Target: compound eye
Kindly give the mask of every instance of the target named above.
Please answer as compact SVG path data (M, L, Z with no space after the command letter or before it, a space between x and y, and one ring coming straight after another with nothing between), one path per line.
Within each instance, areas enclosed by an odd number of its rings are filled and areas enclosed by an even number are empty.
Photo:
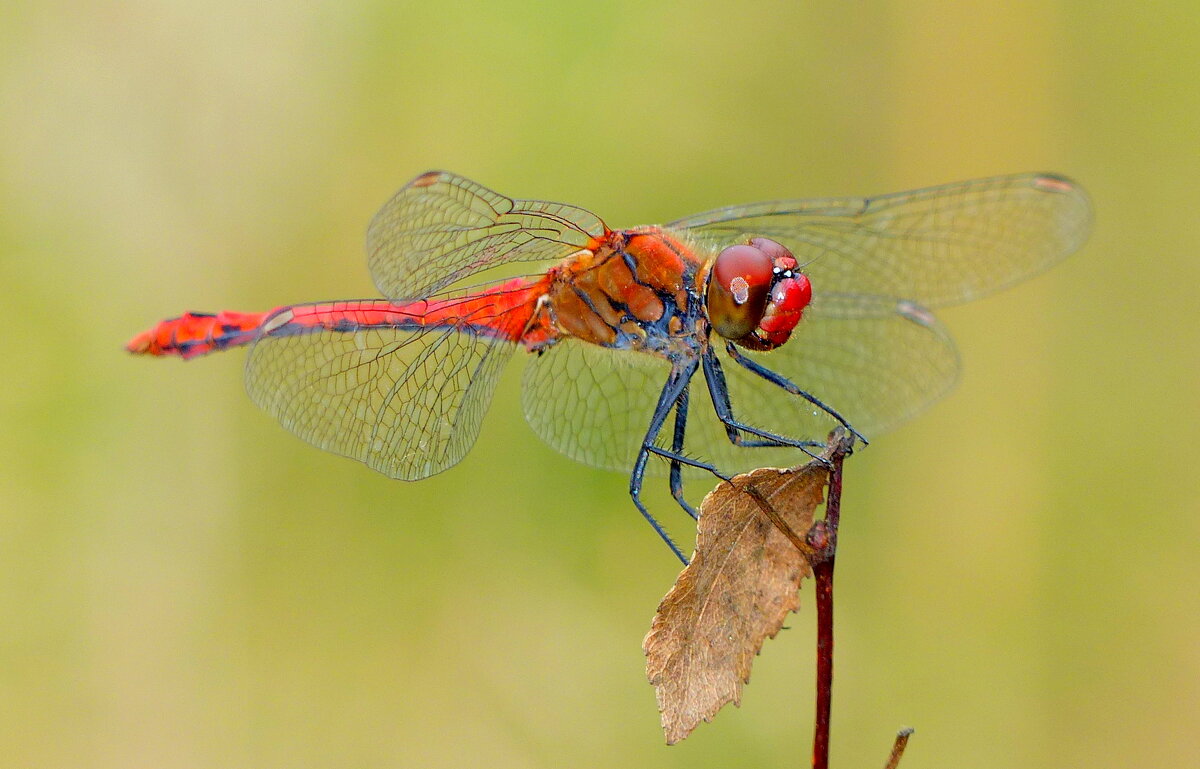
M773 260L765 253L753 245L735 245L725 249L718 255L713 266L707 291L707 310L714 330L723 337L734 340L742 338L755 330L765 311L773 276Z
M756 237L749 241L750 245L760 250L771 259L774 264L778 265L779 260L790 260L795 261L791 252L781 244L771 239L763 237Z

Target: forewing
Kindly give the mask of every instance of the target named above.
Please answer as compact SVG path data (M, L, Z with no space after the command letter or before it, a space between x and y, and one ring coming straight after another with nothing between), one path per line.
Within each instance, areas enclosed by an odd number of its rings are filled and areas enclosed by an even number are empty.
M593 466L626 472L631 470L660 394L670 372L670 366L665 360L645 353L611 349L566 338L529 362L524 373L522 400L525 415L533 430L550 446L571 458ZM657 463L651 462L649 470L657 471ZM664 431L670 435L670 423Z
M386 326L372 326L349 332L315 328L346 320L346 313L334 305L328 310L307 316L310 322L302 328L277 315L265 320L264 329L270 329L254 343L247 361L245 380L251 399L288 429L314 446L358 460L391 478L415 480L441 472L460 461L474 443L502 367L516 346L511 343L481 338L449 328L408 331Z
M688 217L669 224L727 245L754 236L771 237L791 249L813 284L814 293L857 293L910 299L932 308L957 303L990 293L1052 266L1080 247L1087 237L1091 221L1090 202L1080 187L1063 177L1045 174L1027 174L975 180L878 197L768 202L721 209Z
M373 218L367 232L368 265L380 293L395 300L421 298L443 289L467 277L512 262L554 262L585 247L590 238L602 235L606 229L601 219L583 209L559 203L510 199L458 175L437 171L425 173L404 186Z
M818 298L786 344L770 353L742 352L838 411L869 439L918 413L945 395L957 380L960 359L944 326L926 309L907 301L852 295L826 295ZM717 354L725 374L734 415L740 422L793 438L822 442L838 423L825 412L745 369L718 347ZM788 467L803 459L794 448L742 448L731 444L711 405L711 401L698 376L692 392L692 407L686 444L691 454L713 462L728 473L765 466Z

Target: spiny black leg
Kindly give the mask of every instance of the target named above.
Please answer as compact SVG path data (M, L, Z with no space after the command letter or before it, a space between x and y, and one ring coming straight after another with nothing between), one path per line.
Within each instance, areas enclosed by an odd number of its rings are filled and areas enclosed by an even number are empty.
M688 559L682 551L673 541L662 526L650 513L640 499L646 465L655 441L667 417L694 374L698 364L692 360L683 369L673 368L661 393L630 477L630 495L636 507L683 564L688 565Z
M724 404L727 413L732 411L729 405L728 387L723 371L711 350L703 358L703 369L710 396L714 404L719 402ZM738 432L737 425L722 419L729 441L735 445L745 445L743 436ZM721 407L717 407L716 410L719 417L722 412Z
M824 446L821 442L796 440L744 424L734 418L724 374L714 352L710 348L702 358L706 381L717 416L725 426L728 437L734 445L749 447L789 447L798 448L813 458L819 457L809 448ZM747 441L742 433L758 436L764 441Z
M733 360L748 370L792 394L797 395L828 414L836 420L865 445L869 443L865 437L860 433L844 418L836 411L809 393L801 389L791 381L742 354L733 343L727 343L726 348L727 352Z
M677 457L683 449L687 419L690 387L685 385L675 404L675 417L674 432L671 453ZM669 481L671 493L680 506L694 519L698 521L698 514L695 510L686 500L683 493L681 470L682 465L679 459L672 457L670 463L670 470Z
M728 482L733 478L723 473L712 464L664 449L654 446L650 446L647 450L651 453L665 458L671 461L697 468L708 472L723 481Z

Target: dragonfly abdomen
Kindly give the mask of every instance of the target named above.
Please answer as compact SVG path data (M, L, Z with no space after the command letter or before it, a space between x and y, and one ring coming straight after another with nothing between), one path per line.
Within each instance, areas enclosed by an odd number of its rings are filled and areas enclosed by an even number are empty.
M219 350L248 344L262 337L272 338L321 332L350 334L373 329L385 329L417 333L440 329L499 341L520 342L531 348L546 343L553 333L534 316L547 281L534 281L518 278L497 284L479 293L460 296L440 297L397 303L382 299L327 302L279 307L267 312L249 313L225 311L214 314L193 312L162 322L131 340L125 348L132 353L159 356L175 355L187 359Z
M188 312L180 317L162 321L151 329L138 335L125 346L132 353L159 356L177 355L182 358L187 359L229 347L244 345L252 341L258 334L258 330L270 312L248 313L224 311L217 313Z

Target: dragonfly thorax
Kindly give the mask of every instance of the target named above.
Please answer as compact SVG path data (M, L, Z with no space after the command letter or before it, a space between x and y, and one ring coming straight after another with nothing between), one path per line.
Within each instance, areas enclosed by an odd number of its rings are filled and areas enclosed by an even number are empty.
M766 238L753 238L747 243L727 247L717 256L709 273L706 295L706 308L713 330L721 336L749 349L770 351L786 342L802 315L812 296L810 280L799 271L795 258L783 245Z

